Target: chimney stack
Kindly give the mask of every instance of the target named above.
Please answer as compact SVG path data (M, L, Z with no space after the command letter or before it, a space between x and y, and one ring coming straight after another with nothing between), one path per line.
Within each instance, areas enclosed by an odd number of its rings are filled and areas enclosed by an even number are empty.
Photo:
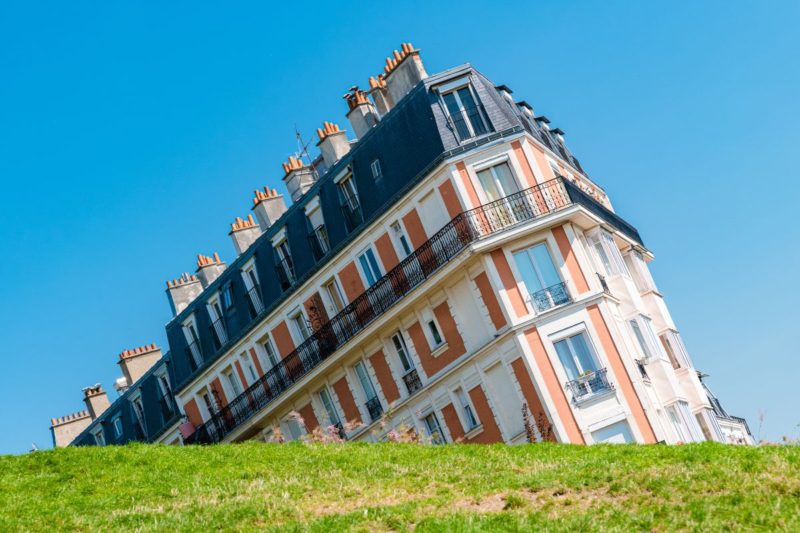
M171 307L175 316L183 311L203 290L202 285L196 276L183 273L180 278L167 281L167 290Z
M273 224L288 210L283 196L274 189L270 190L265 186L263 192L255 189L253 201L254 205L252 209L255 214L260 226L259 231L265 231Z
M346 116L350 122L357 139L361 139L367 132L379 122L379 116L372 102L369 100L366 92L360 90L355 85L344 97L348 104L349 110Z
M142 377L162 356L161 350L154 344L150 344L130 350L125 350L119 354L119 359L118 363L122 369L128 387L132 385Z
M261 234L260 226L256 224L252 214L249 214L245 220L238 216L231 225L231 230L229 234L231 236L237 256L241 254L250 247ZM256 196L256 205L258 205L258 201ZM256 191L257 194L261 191Z
M304 165L302 161L294 157L290 156L287 163L282 164L285 173L283 180L289 192L293 202L297 202L309 189L315 182L315 176L311 167Z
M61 417L51 418L51 432L53 439L54 447L66 447L91 424L92 418L87 410L83 410L76 413Z
M370 89L369 94L372 96L380 116L385 116L394 105L394 102L389 94L384 75L381 74L377 76L369 78Z
M87 407L92 420L94 420L104 412L110 405L106 392L102 388L102 387L99 383L92 386L83 388L84 396L84 401Z
M341 130L337 124L327 122L323 122L323 128L317 128L317 134L320 139L317 144L321 152L326 167L330 168L350 151L350 145L345 133L345 131Z
M410 42L401 44L401 51L394 50L392 57L386 59L386 64L384 68L384 77L388 92L393 102L397 102L419 83L423 79L427 78L427 74L419 54L419 50L415 50Z
M198 254L197 259L197 276L201 282L204 288L209 286L226 269L226 264L222 262L217 252L214 252L213 256L211 257Z

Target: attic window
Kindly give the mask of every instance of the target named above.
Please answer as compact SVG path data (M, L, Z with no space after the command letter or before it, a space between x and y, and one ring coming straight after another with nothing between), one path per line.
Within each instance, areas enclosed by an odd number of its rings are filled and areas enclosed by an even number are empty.
M452 88L454 83L446 85L449 90L440 87L440 93L444 106L458 137L462 141L482 135L489 131L486 118L479 100L476 96L471 84L465 79L465 84Z

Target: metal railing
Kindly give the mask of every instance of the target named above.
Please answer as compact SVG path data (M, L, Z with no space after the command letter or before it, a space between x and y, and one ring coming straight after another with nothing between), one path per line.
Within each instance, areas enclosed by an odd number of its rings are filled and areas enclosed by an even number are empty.
M346 196L343 200L340 206L344 216L346 228L348 233L352 231L363 222L364 218L358 198L353 196Z
M285 258L278 260L275 266L278 276L280 284L282 289L285 290L291 287L295 280L294 268L290 257L285 257Z
M227 328L223 317L221 317L212 322L210 326L210 330L212 331L212 336L215 345L215 349L218 350L227 343L228 339L227 334Z
M578 189L562 178L558 178L459 214L404 260L318 329L292 352L265 373L262 377L203 424L187 439L186 443L204 443L217 442L248 420L291 386L328 358L337 350L433 275L444 265L475 241L572 205L571 194Z
M562 282L530 294L531 300L534 307L537 312L542 312L552 308L558 306L571 302L572 298L567 287L566 282Z
M422 388L422 383L418 373L417 369L414 368L405 374L402 378L407 390L409 395L413 395L416 392Z
M573 401L578 401L598 393L606 391L613 390L613 386L608 379L606 367L596 371L588 373L573 380L566 383L566 388L571 391L573 397Z
M185 349L185 350L192 372L193 372L203 363L202 351L199 344L199 340L193 340Z
M326 229L324 225L319 225L310 232L307 237L315 260L318 261L330 250L330 246Z
M262 312L264 308L263 303L261 299L260 292L260 286L256 284L247 291L248 297L248 306L251 318L251 319L256 317Z
M383 409L381 404L377 396L365 402L365 406L370 416L371 422L375 422L381 417L383 413Z

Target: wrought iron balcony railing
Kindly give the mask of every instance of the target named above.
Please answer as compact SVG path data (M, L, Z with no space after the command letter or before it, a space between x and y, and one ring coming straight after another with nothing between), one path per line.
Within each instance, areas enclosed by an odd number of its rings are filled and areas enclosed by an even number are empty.
M370 416L371 422L375 422L381 417L383 413L383 409L381 404L378 398L374 397L366 402L365 406Z
M228 339L227 332L227 328L225 323L224 318L221 317L216 320L210 325L210 329L212 333L212 337L214 341L215 349L218 350L227 343Z
M218 442L253 416L397 303L475 241L570 206L595 201L563 178L558 178L459 214L404 260L333 317L241 394L221 409L186 439L186 443L203 443ZM598 204L593 209L598 212L612 213ZM609 223L614 224L612 217Z
M192 372L194 372L198 367L202 365L203 360L202 353L198 340L194 340L187 346L185 350L187 358L189 362Z
M282 289L285 290L291 287L295 280L295 274L293 265L290 257L285 257L277 262L275 267L277 272L280 284Z
M413 369L403 375L402 379L405 385L409 395L413 395L414 393L422 388L422 383L419 376L417 369Z
M324 225L319 225L310 232L307 237L315 260L318 261L330 250L330 246L326 229Z
M256 284L247 291L248 297L248 307L250 314L251 319L256 317L262 312L264 308L263 303L261 299L260 292L260 286Z
M581 376L574 380L567 382L566 386L571 392L573 397L573 401L579 401L585 399L590 396L601 392L613 390L613 386L608 379L606 367Z
M344 216L346 228L348 233L352 231L363 222L363 215L358 198L353 196L349 196L344 198L340 206Z
M555 307L571 302L572 299L567 287L566 282L562 282L531 294L531 301L534 307L537 312L542 312Z

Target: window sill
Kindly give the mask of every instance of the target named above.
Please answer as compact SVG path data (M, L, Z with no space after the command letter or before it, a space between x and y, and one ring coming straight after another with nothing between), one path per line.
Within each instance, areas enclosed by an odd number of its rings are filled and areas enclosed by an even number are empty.
M465 440L469 440L477 436L483 432L484 428L482 424L478 424L478 425L471 429L465 433L464 438Z
M448 343L444 342L446 343L441 344L434 348L431 352L431 356L433 357L437 357L443 354L448 348Z
M573 398L573 402L576 407L583 407L604 401L609 398L616 396L616 391L612 388L609 389L577 398Z

